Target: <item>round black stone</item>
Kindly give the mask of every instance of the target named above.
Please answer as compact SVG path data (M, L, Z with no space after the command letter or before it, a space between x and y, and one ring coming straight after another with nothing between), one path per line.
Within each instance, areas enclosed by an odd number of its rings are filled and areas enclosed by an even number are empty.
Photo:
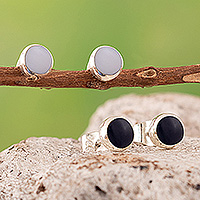
M172 145L176 144L182 140L184 135L184 129L182 123L175 117L171 116L167 116L167 117L162 118L159 122L157 126L157 130L156 130L158 138L159 138L161 142L167 145Z
M110 141L115 147L120 148L124 148L128 146L132 143L134 136L134 132L132 127L128 121L122 118L115 118L108 126L107 131L107 135Z

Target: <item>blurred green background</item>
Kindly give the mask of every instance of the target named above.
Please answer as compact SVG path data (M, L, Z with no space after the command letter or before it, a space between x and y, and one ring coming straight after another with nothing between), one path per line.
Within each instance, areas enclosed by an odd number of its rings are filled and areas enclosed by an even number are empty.
M149 65L160 66L171 66L195 64L200 62L200 0L140 0L98 0L36 0L32 1L18 0L0 0L0 64L10 66L15 65L20 53L25 46L32 43L39 43L48 47L54 55L55 61L54 69L65 70L81 70L85 69L91 52L97 46L105 44L115 46L122 54L125 60L125 64L124 68L137 68ZM146 94L154 92L179 92L200 95L200 84L186 84L163 87L157 87L144 89L138 88L116 88L105 91L101 91L85 89L52 89L49 91L44 89L16 87L0 87L0 151L14 143L32 136L71 137L77 139L87 126L90 118L96 108L110 98L115 98L128 93Z

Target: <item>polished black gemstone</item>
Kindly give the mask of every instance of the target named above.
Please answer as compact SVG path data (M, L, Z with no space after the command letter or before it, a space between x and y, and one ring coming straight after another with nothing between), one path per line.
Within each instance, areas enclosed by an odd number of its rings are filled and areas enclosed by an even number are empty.
M182 140L184 135L184 129L182 123L175 117L171 116L167 116L167 117L162 118L159 122L157 126L157 135L161 142L167 145L172 145L176 144Z
M116 118L108 125L107 132L108 137L110 141L115 147L120 148L124 148L128 146L132 143L134 136L133 128L132 127L130 123L126 120L122 118Z

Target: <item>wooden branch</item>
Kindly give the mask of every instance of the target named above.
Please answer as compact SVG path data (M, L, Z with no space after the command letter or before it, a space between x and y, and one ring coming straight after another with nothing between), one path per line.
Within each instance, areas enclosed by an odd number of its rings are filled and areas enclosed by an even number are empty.
M127 69L122 71L118 77L112 80L107 82L103 82L98 80L92 75L90 71L86 70L82 71L69 71L53 70L48 74L43 76L39 76L39 79L33 81L31 78L24 75L19 68L9 67L0 67L0 85L9 86L22 86L29 87L52 88L88 88L104 90L113 87L149 87L153 86L173 84L188 83L200 83L200 64L196 65L184 66L179 67L157 68L151 66L137 69Z

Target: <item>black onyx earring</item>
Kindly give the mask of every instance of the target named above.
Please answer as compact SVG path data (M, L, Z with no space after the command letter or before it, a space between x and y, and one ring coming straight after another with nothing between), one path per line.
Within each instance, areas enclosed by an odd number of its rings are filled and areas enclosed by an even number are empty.
M157 146L165 148L172 148L183 140L185 135L185 130L184 125L180 118L177 115L169 113L163 113L152 119L154 120L152 120L141 123L135 125L134 128L139 133L138 136L137 141L149 146Z
M42 75L46 74L50 71L53 66L53 57L49 50L45 47L39 44L34 44L27 46L22 52L17 63L16 67L19 67L22 71L22 72L28 76L35 77L36 80L38 77L38 75Z
M99 131L92 132L86 133L81 137L82 147L83 151L90 151L91 149L96 150L106 150L121 151L129 147L132 143L134 139L134 132L133 127L130 121L124 117L110 117L106 119L105 119L101 125Z
M123 67L123 59L120 53L114 48L110 46L100 46L93 51L91 55L87 66L87 70L90 70L93 75L98 79L102 81L108 81L113 79L117 77L120 73Z
M185 133L184 126L180 118L173 114L166 113L162 113L154 118L153 120L140 123L136 124L133 126L129 120L124 117L110 117L103 121L99 131L84 134L81 138L83 151L88 151L92 149L97 151L101 150L105 150L122 151L129 147L133 142L138 143L142 143L148 146L156 146L164 148L172 148L183 140Z

